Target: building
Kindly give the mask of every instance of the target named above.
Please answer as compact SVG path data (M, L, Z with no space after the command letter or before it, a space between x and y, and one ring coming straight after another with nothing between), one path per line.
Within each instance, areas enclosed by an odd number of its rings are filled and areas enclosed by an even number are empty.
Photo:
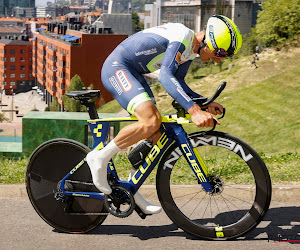
M36 17L56 17L56 9L55 7L51 7L45 6L47 7L37 7L36 10Z
M2 60L0 60L0 88L7 94L17 93L24 92L31 90L34 85L34 78L32 75L32 44L28 41L18 40L0 39L0 56Z
M10 17L0 17L0 23L1 25L16 26L24 27L25 20L24 22L24 20L20 18Z
M35 0L0 0L0 15L11 16L13 13L13 8L18 7L31 8L35 8Z
M0 23L0 37L6 39L18 39L21 35L26 36L26 29L25 27L15 26L11 26L1 25Z
M21 36L31 37L31 22L33 21L30 21L31 18L24 19L12 17L1 17L0 20L0 36L3 38L7 38L14 37L18 37L18 39L22 38ZM34 18L32 18L32 20L37 20Z
M182 23L191 29L199 32L206 24L209 17L215 14L222 14L232 19L238 26L242 34L249 33L251 28L255 23L256 17L253 13L253 6L258 4L252 0L228 0L224 1L212 0L157 0L155 4L151 5L152 4L147 5L145 16L144 27L147 28L170 22L175 22Z
M144 25L144 29L145 29L156 26L157 25L156 18L156 2L153 3L155 4L145 4L145 12Z
M48 27L44 26L49 31L45 32L42 30L34 34L33 45L33 75L36 80L36 84L40 90L44 93L46 103L50 104L55 96L61 106L63 103L63 96L66 92L71 80L74 75L78 74L85 85L87 87L93 84L94 89L101 89L101 99L96 103L97 107L113 99L109 92L103 86L101 82L101 68L106 58L119 43L128 37L127 35L95 34L91 34L80 31L67 29L67 25L59 24L50 24Z
M36 17L36 10L35 8L23 7L14 7L12 10L12 15L17 18L27 18Z

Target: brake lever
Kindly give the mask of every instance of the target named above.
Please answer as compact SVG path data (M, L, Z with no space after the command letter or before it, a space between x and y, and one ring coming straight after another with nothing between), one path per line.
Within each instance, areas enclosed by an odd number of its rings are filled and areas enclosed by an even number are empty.
M215 119L213 119L214 125L212 129L208 130L208 132L214 131L214 129L215 129L217 124L217 120ZM223 108L223 112L221 117L217 118L219 120L223 118L224 118L226 110L227 109ZM218 110L217 108L216 110Z

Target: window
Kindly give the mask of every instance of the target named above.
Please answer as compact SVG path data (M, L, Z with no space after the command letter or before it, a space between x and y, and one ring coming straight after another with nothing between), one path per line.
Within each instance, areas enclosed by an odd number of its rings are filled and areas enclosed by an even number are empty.
M7 76L7 74L5 73L3 73L3 78L6 78Z
M6 54L6 49L3 49L3 54Z
M10 49L10 54L15 54L15 49Z
M11 81L10 84L10 86L15 86L15 81Z
M20 76L20 78L25 78L26 76L26 74L25 73L21 73Z
M7 84L7 82L5 81L3 81L3 86L6 86Z
M32 78L32 73L29 73L29 78Z
M20 54L25 54L25 50L23 49L21 49L20 52Z
M14 65L10 65L10 70L15 70L16 68L16 66Z
M15 78L15 73L11 73L10 76L10 78Z
M29 52L29 54L32 54L32 49L30 49Z
M15 62L15 57L10 57L10 62Z
M7 68L7 66L5 65L3 65L3 69L6 70Z
M20 68L20 70L25 70L25 66L23 65L21 65Z
M25 58L24 57L20 57L20 62L25 62Z
M3 57L3 62L6 62L7 61L6 57Z

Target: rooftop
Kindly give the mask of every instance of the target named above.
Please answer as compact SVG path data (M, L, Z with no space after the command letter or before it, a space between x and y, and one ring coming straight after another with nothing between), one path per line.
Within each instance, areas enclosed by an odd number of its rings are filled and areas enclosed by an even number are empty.
M31 45L31 42L30 41L16 40L4 39L0 39L0 44L11 45Z
M7 34L11 33L15 34L16 33L20 33L20 34L24 32L24 27L14 26L5 26L0 24L0 33L9 33Z
M0 21L4 21L19 22L25 22L25 20L19 18L11 17L0 17Z

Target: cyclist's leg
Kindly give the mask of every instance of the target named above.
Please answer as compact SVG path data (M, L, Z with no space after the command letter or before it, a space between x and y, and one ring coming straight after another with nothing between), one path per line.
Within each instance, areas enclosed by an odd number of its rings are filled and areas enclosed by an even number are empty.
M161 122L161 117L150 96L154 97L151 91L150 95L145 91L145 87L136 78L128 68L120 63L121 60L112 57L107 60L104 65L102 71L102 80L103 84L109 92L113 94L122 107L138 118L138 122L129 125L122 129L116 137L103 149L99 152L91 152L87 157L87 161L91 169L91 172L94 172L93 179L97 188L103 192L110 193L111 190L107 182L107 176L106 167L109 161L119 150L127 147L141 140L153 137L155 139L158 137L157 132L159 130ZM149 209L148 203L137 193L135 196L135 200L138 206L146 213L156 213L162 209L159 207Z

